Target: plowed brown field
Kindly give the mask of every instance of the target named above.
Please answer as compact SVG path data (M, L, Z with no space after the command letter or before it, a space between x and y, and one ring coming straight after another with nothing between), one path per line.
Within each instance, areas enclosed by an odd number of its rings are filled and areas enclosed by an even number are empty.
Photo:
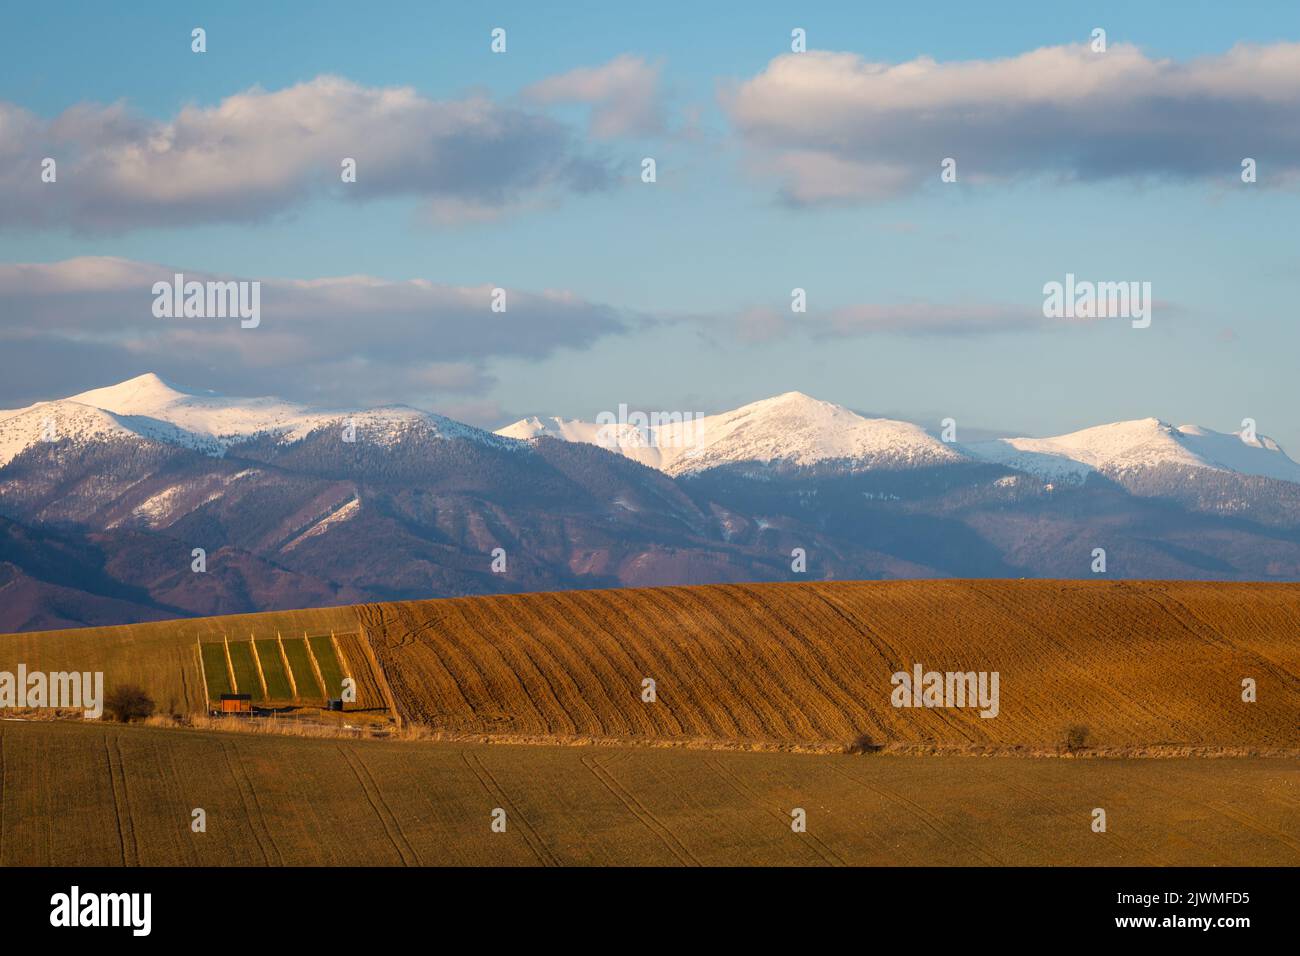
M0 865L763 865L981 865L1295 865L1300 862L1300 795L1294 761L1273 759L1066 760L735 753L646 748L540 747L310 739L69 722L2 722L0 726ZM807 832L792 832L790 811L805 809ZM1092 810L1106 809L1107 832L1092 832ZM506 810L506 832L490 831L493 809ZM190 830L193 809L206 811L206 833Z
M0 636L0 669L104 670L107 687L126 680L143 684L163 706L199 712L204 702L194 649L195 639L334 632L365 699L390 701L404 720L452 733L491 734L566 742L581 738L836 746L866 735L879 744L1054 747L1069 724L1087 724L1095 745L1106 747L1294 748L1300 745L1300 585L1175 582L976 581L900 581L740 585L548 593L399 603ZM890 676L919 662L927 671L998 671L1000 714L985 720L973 709L894 708L890 702ZM1257 681L1258 702L1241 701L1243 677ZM643 679L656 681L657 701L642 702Z
M910 581L741 585L551 593L360 606L357 611L405 719L448 730L553 737L650 738L819 744L850 741L865 733L878 743L1054 746L1068 724L1086 724L1098 746L1300 747L1300 586L1180 582ZM894 708L890 675L920 662L926 670L1000 673L1000 714L988 720L972 709ZM1258 701L1242 701L1242 679L1257 681ZM656 681L657 701L642 702L642 680Z

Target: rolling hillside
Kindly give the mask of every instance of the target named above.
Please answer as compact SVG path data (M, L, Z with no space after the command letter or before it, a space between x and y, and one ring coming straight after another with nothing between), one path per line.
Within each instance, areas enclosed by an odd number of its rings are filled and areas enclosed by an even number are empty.
M358 631L373 649L402 720L446 733L561 742L587 740L836 747L866 736L876 743L972 747L1054 746L1068 724L1086 724L1099 747L1295 748L1300 741L1300 585L1179 582L944 581L740 585L547 593L398 603L0 636L0 668L103 669L108 687L127 680L144 684L161 704L192 711L203 707L194 649L196 639ZM891 675L920 663L925 670L999 673L1000 699L997 717L981 718L976 710L891 707ZM1258 702L1241 701L1242 679L1256 680ZM642 701L644 679L655 680L656 701Z
M243 641L253 635L274 639L277 631L288 634L343 632L356 629L355 611L347 607L188 619L118 626L20 633L0 636L0 670L14 671L20 662L44 671L85 670L105 672L105 688L129 682L146 688L163 712L201 713L205 707L204 687L195 647L198 641L218 640L224 635Z

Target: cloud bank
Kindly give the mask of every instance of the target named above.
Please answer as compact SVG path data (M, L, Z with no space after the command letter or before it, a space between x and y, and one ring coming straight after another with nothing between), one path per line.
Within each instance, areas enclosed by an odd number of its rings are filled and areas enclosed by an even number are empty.
M112 257L85 257L46 264L0 264L0 344L8 368L0 404L81 391L86 382L117 381L151 369L180 382L198 383L234 394L275 394L297 399L353 402L427 401L431 395L480 395L493 384L486 364L495 357L544 358L563 348L584 348L603 337L625 333L637 320L616 309L585 300L569 292L506 289L505 312L492 312L493 287L445 285L419 279L396 281L365 276L261 280L261 324L255 328L241 328L238 318L156 318L152 312L154 282L168 282L180 271L188 282L239 278Z
M812 52L777 56L761 73L722 93L722 103L754 169L778 179L783 197L793 205L876 200L900 195L938 178L943 158L957 159L959 181L1001 181L1045 175L1075 181L1154 177L1239 182L1241 159L1252 156L1260 163L1260 183L1297 180L1300 166L1300 42L1265 45L1240 44L1225 53L1182 62L1150 58L1134 45L1112 44L1107 53L1094 53L1088 45L1044 47L1009 58L942 63L925 56L900 64L874 63L852 53Z
M365 87L333 75L279 90L248 89L209 107L185 107L171 120L161 121L134 114L123 104L74 106L53 119L43 119L13 104L0 101L0 227L63 226L82 232L118 232L137 227L261 221L323 194L356 201L404 195L426 200L434 220L446 221L449 214L478 220L544 191L589 191L607 186L613 179L602 163L586 155L570 128L554 119L478 95L452 100L432 100L407 87ZM41 163L46 156L57 161L57 182L41 181ZM343 159L356 161L356 182L342 182Z

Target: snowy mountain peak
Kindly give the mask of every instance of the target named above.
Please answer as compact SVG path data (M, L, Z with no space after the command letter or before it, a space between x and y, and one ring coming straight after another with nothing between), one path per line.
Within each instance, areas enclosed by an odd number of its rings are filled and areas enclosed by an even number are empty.
M1246 441L1240 433L1222 433L1201 426L1189 425L1175 426L1155 417L1096 426L1049 438L1010 438L968 445L967 450L978 457L1054 480L1082 480L1093 471L1113 475L1141 469L1170 465L1209 469L1300 482L1300 465L1290 459L1273 439L1260 435Z
M231 445L265 434L287 442L299 440L319 429L353 422L361 439L394 445L413 427L443 438L469 438L496 444L503 441L489 433L442 416L399 405L361 411L316 409L271 397L229 398L212 392L196 393L177 387L151 372L114 385L87 391L62 400L38 403L25 409L0 413L0 467L48 435L80 442L125 438L135 438L182 446L213 455L223 455Z
M175 386L151 371L114 385L88 391L72 396L66 400L124 414L148 414L152 411L193 395Z
M624 405L617 420L605 412L595 422L532 415L491 433L407 406L388 406L365 411L316 409L274 398L234 398L183 389L150 372L110 386L0 414L0 468L38 441L71 439L75 442L144 439L222 456L231 446L261 435L291 443L321 429L353 423L364 441L396 446L415 430L426 436L469 439L523 449L525 442L545 437L597 445L674 476L696 474L717 468L792 469L823 467L845 472L931 467L983 460L1054 481L1082 481L1095 472L1113 476L1171 465L1300 482L1300 466L1269 436L1222 432L1196 425L1174 425L1155 417L1116 422L1046 438L1016 437L954 446L937 440L916 424L889 419L865 417L843 406L792 390L718 414L629 412Z
M768 407L796 405L823 406L838 407L829 402L819 400L798 390L792 390L755 402L743 407Z
M568 426L586 424L577 420L549 417L530 416L497 430L496 434L517 439L526 440L543 436L564 437L563 433ZM579 441L584 439L572 438L571 440Z
M672 473L693 472L724 465L754 463L802 468L834 462L850 470L906 468L951 464L964 460L964 456L911 423L888 419L864 417L841 405L816 399L795 390L704 419L697 443L667 469Z
M885 419L868 419L844 407L794 390L711 416L681 414L666 423L649 415L649 424L617 423L608 425L556 418L525 418L497 431L499 435L525 439L543 436L597 444L672 475L696 473L718 467L752 465L803 468L834 462L850 469L915 467L955 463L965 457L913 424Z

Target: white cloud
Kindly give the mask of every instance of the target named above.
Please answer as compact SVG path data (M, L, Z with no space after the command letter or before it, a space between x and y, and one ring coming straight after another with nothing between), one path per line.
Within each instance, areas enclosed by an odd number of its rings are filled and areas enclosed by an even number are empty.
M538 82L525 91L527 96L540 103L583 103L591 106L590 127L592 135L602 138L660 133L665 125L659 94L660 65L649 63L641 57L623 54L600 66L579 68Z
M899 194L938 177L941 159L955 157L960 181L984 181L1043 175L1082 180L1160 176L1236 180L1243 156L1263 157L1261 182L1291 180L1300 174L1300 43L1279 43L1267 46L1239 45L1223 54L1181 62L1150 58L1135 46L1114 43L1104 55L1082 45L1041 48L1009 58L942 63L925 56L900 64L872 63L853 53L815 52L778 56L759 74L723 93L723 103L756 168L777 177L787 200L797 203L876 199Z
M253 88L229 97L212 107L188 106L164 122L132 114L123 104L74 106L50 121L0 101L0 187L7 199L0 207L0 226L55 224L83 231L119 231L138 226L265 219L322 193L354 201L401 194L428 199L436 216L450 208L488 213L545 189L589 191L610 181L605 167L583 155L569 128L551 118L475 95L453 100L432 100L407 87L366 87L338 77L324 76L274 92ZM49 155L59 163L56 184L40 182L41 159ZM357 161L357 182L343 185L340 175L344 158Z
M562 348L584 348L603 337L627 332L635 319L616 309L587 301L568 291L507 289L506 312L491 312L492 286L451 286L420 279L396 281L361 275L306 279L261 279L261 323L256 329L243 329L236 318L159 319L153 316L153 284L183 273L187 282L239 278L118 258L86 257L47 264L0 264L0 347L13 374L7 375L0 401L10 396L59 394L58 382L81 383L85 368L95 368L99 378L156 370L179 381L213 381L235 394L268 393L307 398L364 394L380 401L406 401L438 394L482 394L493 382L485 368L496 357L541 359Z

